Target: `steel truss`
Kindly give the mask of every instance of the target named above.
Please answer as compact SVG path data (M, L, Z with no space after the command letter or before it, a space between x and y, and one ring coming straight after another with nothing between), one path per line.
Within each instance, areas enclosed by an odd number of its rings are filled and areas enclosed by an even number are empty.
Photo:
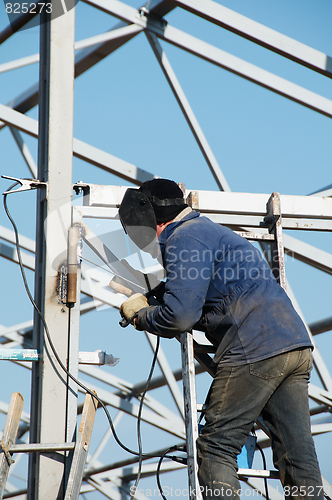
M270 194L231 193L230 188L160 43L161 40L332 119L332 101L232 55L171 25L163 17L177 7L183 9L327 77L332 78L332 59L324 54L232 11L210 0L153 0L138 10L118 0L87 0L87 4L118 19L118 23L109 31L76 43L75 77L81 75L141 33L145 35L213 176L220 191L186 192L191 205L215 221L240 232L256 232L263 244L268 239L265 221L266 204ZM69 208L72 185L70 170L71 155L135 185L154 177L158 172L150 173L107 152L74 138L72 144L70 105L74 93L68 86L65 109L59 109L57 116L48 113L47 91L37 83L6 105L0 103L0 130L8 126L33 179L48 180L51 197L56 206L50 210L61 210L64 203L60 198L64 186ZM139 399L145 385L144 380L132 382L123 380L101 367L78 364L79 323L88 312L104 307L118 308L125 297L108 288L109 277L106 272L83 261L78 286L78 300L71 313L72 336L67 347L58 339L58 348L65 360L70 347L70 370L84 380L89 377L89 387L95 390L106 405L116 410L114 425L118 426L127 415L136 421L139 410ZM74 384L53 379L52 359L45 374L36 376L44 381L36 386L32 399L41 401L41 411L38 402L32 402L33 419L23 410L18 435L20 445L28 441L28 433L44 442L55 430L52 422L56 421L56 434L52 441L70 441L75 433L77 388ZM107 428L90 450L81 490L82 498L89 498L89 493L100 493L100 498L122 499L130 495L130 483L137 475L137 457L127 456L119 460L115 451L103 458L113 433ZM171 408L156 391L156 398L148 393L143 404L142 421L157 432L163 442L174 444L183 443L184 437L183 397L177 382L181 379L181 368L171 368L172 362L161 348L158 358L161 375L152 379L149 391L168 387L172 402ZM281 196L282 229L332 232L332 196L331 185L310 196ZM89 218L116 220L118 207L126 188L117 186L102 186L83 183L75 187L85 190L84 205L67 210L63 218L67 230L71 222L80 225ZM328 361L315 346L314 355L315 370L320 381L309 385L313 435L332 432L332 381ZM68 55L68 47L73 50L74 26L70 14L66 14L62 22L69 38L58 54L45 52L0 65L0 73L38 62L51 67L51 98L56 96L58 79L64 71L70 77L73 53ZM332 274L332 254L305 243L288 233L283 236L285 253L326 274ZM41 465L34 458L30 464L30 498L37 498L31 490L33 477L39 477L40 498L51 498L65 470L60 459L55 469L52 461L43 458ZM1 328L1 348L30 348L33 322L31 318L23 323ZM57 120L67 126L61 138L66 144L66 151L61 151L66 165L60 169L63 177L61 183L52 179L53 163L59 160L56 133L52 128ZM18 263L13 230L0 226L0 255L7 260ZM39 165L43 165L46 155L50 158L49 172L44 178L20 132L39 139ZM20 234L23 264L28 270L35 270L35 242ZM41 229L37 232L37 253L48 251L55 238L63 236L63 228L45 230L46 248ZM15 485L15 471L22 455L16 455L16 463L11 465L6 488L12 497L25 498L26 489ZM332 329L332 317L306 325L314 343L315 336ZM156 476L157 460L143 461L142 478ZM183 468L182 464L166 461L161 466L161 473L175 472ZM38 121L26 115L39 101L41 134ZM269 440L263 430L257 430L258 440L263 448L269 448ZM41 269L39 263L38 276L47 282L54 274L54 270ZM58 304L53 310L44 303L44 315L57 315L63 306ZM251 478L246 482L252 487L263 492L262 480ZM0 33L0 44L9 38L13 33L9 27ZM299 313L304 317L288 283L287 290ZM17 365L31 370L33 363L16 361ZM0 401L0 411L6 414L10 405ZM29 18L23 14L16 26L24 26ZM271 487L270 498L279 499L280 493ZM155 348L155 337L145 334L151 347ZM148 497L138 490L134 497L143 500ZM169 447L156 445L152 451L161 452ZM44 293L37 282L36 295ZM67 395L61 394L61 385L66 387ZM63 248L57 247L59 253L67 246L62 240ZM44 193L39 196L39 204L43 203ZM326 481L326 493L332 494ZM197 375L204 370L197 365ZM78 415L82 410L81 402L78 406ZM46 127L50 136L44 137ZM203 336L196 332L197 340ZM45 38L45 45L52 42ZM35 339L39 327L35 327Z

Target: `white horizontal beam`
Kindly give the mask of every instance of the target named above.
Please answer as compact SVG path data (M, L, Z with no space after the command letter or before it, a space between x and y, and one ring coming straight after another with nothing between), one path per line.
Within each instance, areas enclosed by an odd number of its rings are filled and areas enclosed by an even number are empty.
M195 191L198 195L199 210L202 212L207 212L231 214L254 215L265 216L267 213L266 208L266 204L271 194L249 193L232 193L209 191ZM332 199L328 198L320 197L281 195L281 209L283 218L320 218L332 220ZM185 192L188 196L190 191Z
M266 205L271 194L251 193L228 192L197 190L193 192L198 195L198 210L203 213L256 216L263 217L267 215ZM332 199L324 197L281 195L281 203L282 217L291 219L300 218L310 218L332 220ZM122 186L87 184L81 184L87 187L89 193L85 198L85 205L100 207L118 208L122 200L124 194L127 188ZM186 197L190 196L191 190L186 190ZM94 211L87 209L84 216Z

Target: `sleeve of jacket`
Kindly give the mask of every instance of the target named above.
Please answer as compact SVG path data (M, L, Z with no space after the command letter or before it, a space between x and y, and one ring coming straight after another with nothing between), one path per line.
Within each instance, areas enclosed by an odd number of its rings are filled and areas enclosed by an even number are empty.
M159 306L151 307L141 311L138 316L138 321L141 328L159 336L171 338L192 328L200 318L213 272L213 263L210 258L204 261L204 254L207 250L206 246L195 238L184 235L172 237L170 243L166 246L164 258L164 265L166 273L166 279L165 292L163 296L163 303Z

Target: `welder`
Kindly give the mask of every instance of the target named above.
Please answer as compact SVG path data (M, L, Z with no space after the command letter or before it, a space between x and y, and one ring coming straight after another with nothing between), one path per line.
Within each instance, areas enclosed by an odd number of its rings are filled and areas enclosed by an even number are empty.
M237 474L237 458L257 418L261 416L271 435L274 465L279 471L286 499L323 499L322 481L311 432L308 399L308 383L312 366L312 345L306 329L285 292L275 279L270 268L259 251L252 244L229 229L213 222L190 208L185 202L182 191L175 182L165 179L155 179L143 183L139 189L127 189L119 211L122 223L129 236L144 250L156 256L158 243L166 278L159 305L150 305L145 295L135 294L122 304L120 312L127 320L131 320L136 328L170 339L184 332L194 329L203 331L208 339L217 349L214 358L215 374L209 394L204 426L197 440L200 485L205 499L239 498L240 486Z

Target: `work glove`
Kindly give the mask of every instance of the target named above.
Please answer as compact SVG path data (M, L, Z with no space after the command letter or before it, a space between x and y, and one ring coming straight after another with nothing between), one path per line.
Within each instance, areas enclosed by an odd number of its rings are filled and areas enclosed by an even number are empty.
M137 293L128 298L126 301L124 301L120 307L120 313L122 317L124 317L128 321L139 311L144 308L149 307L149 303L147 298L143 294Z

